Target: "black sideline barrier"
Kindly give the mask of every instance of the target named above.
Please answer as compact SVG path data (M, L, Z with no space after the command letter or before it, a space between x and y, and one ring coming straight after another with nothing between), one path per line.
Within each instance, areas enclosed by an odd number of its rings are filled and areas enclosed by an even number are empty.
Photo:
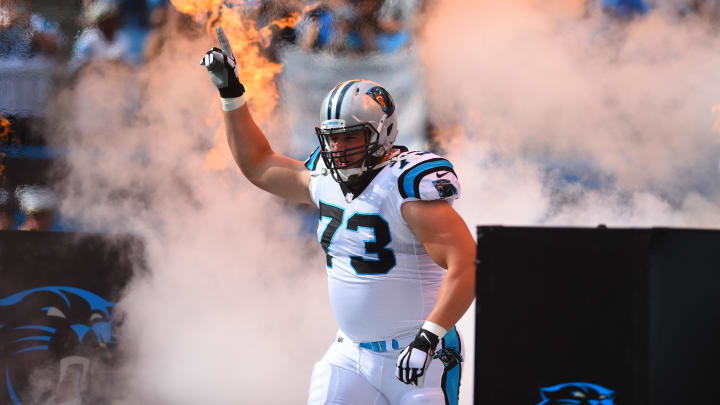
M478 227L477 297L474 392L475 404L500 405L594 404L599 405L666 405L718 403L714 380L720 357L720 232L703 230L649 229Z
M105 235L41 232L0 231L0 404L75 403L108 403L112 399L106 397L107 388L113 384L113 374L117 364L116 337L115 333L120 320L113 312L114 305L131 276L133 265L142 267L141 261L132 259L143 257L141 244L133 238Z

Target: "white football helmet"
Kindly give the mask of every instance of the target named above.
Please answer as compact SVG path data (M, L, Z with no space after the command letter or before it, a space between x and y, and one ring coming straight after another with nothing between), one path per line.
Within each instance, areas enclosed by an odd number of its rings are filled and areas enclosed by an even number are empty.
M398 113L394 102L387 90L377 83L362 79L353 79L339 84L328 93L321 105L320 112L320 126L315 129L319 139L321 156L336 181L343 183L352 182L365 172L377 166L391 149L398 134L397 121ZM341 150L332 150L330 137L361 131L365 134L365 145ZM343 162L342 168L337 162Z

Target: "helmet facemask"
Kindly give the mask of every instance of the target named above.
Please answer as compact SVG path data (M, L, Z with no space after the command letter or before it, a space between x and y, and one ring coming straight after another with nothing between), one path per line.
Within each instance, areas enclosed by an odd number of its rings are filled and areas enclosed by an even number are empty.
M391 149L397 134L397 113L392 98L384 88L377 83L363 79L353 79L340 83L330 90L321 104L320 113L320 126L315 128L320 144L320 152L326 167L341 187L353 188L359 187L370 178L370 174L383 165L383 161ZM363 133L365 142L360 146L360 140L346 139L338 146L332 140L355 132Z
M347 127L336 127L330 128L316 127L316 132L320 145L320 154L326 166L335 180L340 183L352 184L360 178L362 174L373 168L383 158L375 155L379 152L378 141L379 137L376 129L369 123L364 123ZM337 149L333 147L335 138L360 132L364 138L364 144L344 149Z

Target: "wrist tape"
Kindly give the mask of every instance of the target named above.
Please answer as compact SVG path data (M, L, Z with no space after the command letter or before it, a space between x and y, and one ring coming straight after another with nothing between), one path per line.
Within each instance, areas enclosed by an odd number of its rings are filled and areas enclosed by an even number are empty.
M446 335L448 331L441 326L433 322L429 321L425 321L422 327L422 329L424 329L436 335L440 339L441 339Z
M246 101L243 95L239 97L229 98L221 98L222 110L225 111L231 111L239 108L246 104Z

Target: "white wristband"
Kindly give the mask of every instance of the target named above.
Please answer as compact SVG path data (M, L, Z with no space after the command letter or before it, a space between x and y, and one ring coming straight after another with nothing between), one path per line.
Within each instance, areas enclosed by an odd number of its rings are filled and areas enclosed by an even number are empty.
M433 333L441 339L446 335L448 331L441 326L433 322L429 321L426 320L421 328Z
M239 97L231 98L221 98L222 108L223 111L231 111L239 108L246 104L246 101L243 95Z

